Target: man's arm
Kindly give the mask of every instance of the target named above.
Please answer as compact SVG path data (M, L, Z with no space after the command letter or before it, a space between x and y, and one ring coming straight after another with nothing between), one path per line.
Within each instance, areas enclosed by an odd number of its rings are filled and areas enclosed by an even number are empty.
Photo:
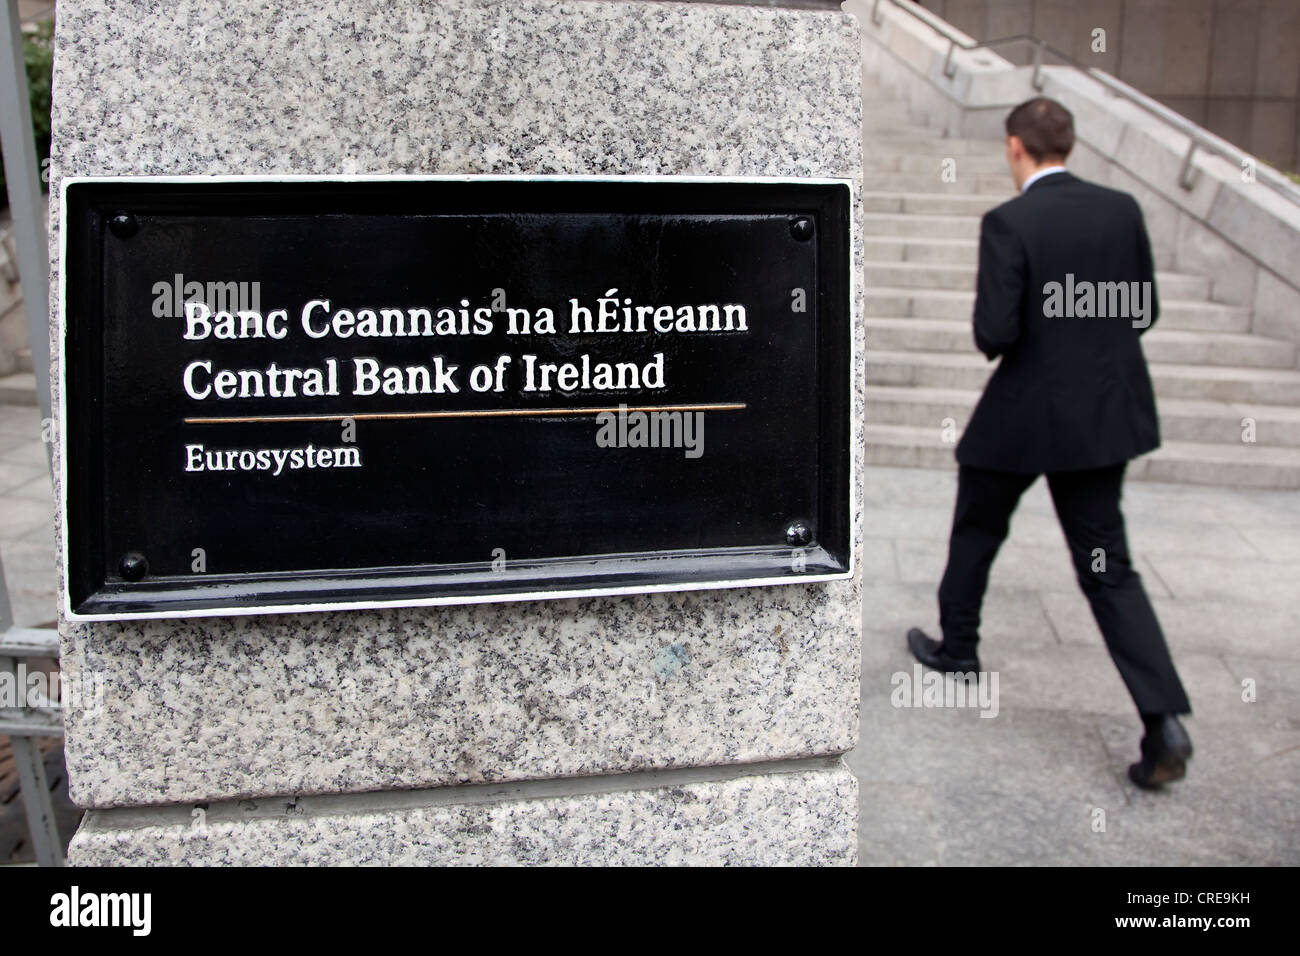
M993 209L983 217L980 230L977 294L974 310L974 337L977 346L990 360L1002 354L1015 344L1021 333L1021 309L1027 265L1022 242Z
M1153 256L1149 237L1140 205L1131 197L1134 206L1138 230L1138 245L1140 281L1150 284L1143 287L1150 290L1149 307L1150 311L1147 324L1139 328L1139 336L1154 325L1159 316L1159 302L1156 283Z

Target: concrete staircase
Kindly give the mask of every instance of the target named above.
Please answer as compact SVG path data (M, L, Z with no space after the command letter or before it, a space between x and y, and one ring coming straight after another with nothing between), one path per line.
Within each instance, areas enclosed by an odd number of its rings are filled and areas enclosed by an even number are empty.
M869 77L864 78L864 137L865 279L867 342L867 463L954 468L953 448L994 365L975 349L971 329L980 215L1014 195L1000 141L943 138ZM1161 414L1163 447L1129 466L1131 477L1165 481L1300 489L1300 353L1294 343L1250 334L1250 310L1210 302L1208 277L1161 272L1157 277L1162 317L1143 339ZM1254 442L1243 440L1248 419L1254 422ZM956 181L944 181L945 161Z

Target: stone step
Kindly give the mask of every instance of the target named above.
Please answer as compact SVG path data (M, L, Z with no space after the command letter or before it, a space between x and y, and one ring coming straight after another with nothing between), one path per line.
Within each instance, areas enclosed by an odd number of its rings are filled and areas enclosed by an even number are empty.
M972 327L969 321L938 319L871 317L866 319L866 340L869 348L890 351L908 351L968 353L974 349Z
M1004 201L1014 196L1012 180L1005 172L970 173L958 177L956 181L946 181L940 169L936 168L926 173L913 172L871 171L864 175L863 188L868 191L910 193L929 191L942 194L955 193L990 195Z
M944 419L963 427L994 364L975 351L970 326L978 252L979 216L1014 195L1000 141L944 137L928 128L899 101L886 102L884 89L875 91L878 98L865 107L863 200L866 261L868 463L953 467L953 444L944 442ZM1156 274L1163 314L1143 343L1158 397L1165 446L1131 465L1129 475L1141 479L1276 488L1300 488L1300 381L1296 344L1251 335L1249 309L1209 302L1212 281L1206 276L1164 272Z
M972 155L953 157L949 154L935 150L893 152L879 148L870 148L864 145L864 172L870 173L879 172L915 173L939 175L946 167L955 170L959 182L964 176L980 174L1001 174L1010 183L1010 175L1005 159L1002 155ZM955 166L944 163L949 157L957 160Z
M1135 479L1193 484L1203 484L1287 490L1300 489L1300 449L1240 443L1234 445L1176 441L1165 441L1160 448L1151 454L1138 459L1130 465L1129 472Z
M947 441L942 429L896 425L869 424L864 428L865 448L865 464L869 467L873 465L895 467L943 468L956 469L955 441Z
M948 194L916 193L869 192L864 190L861 196L864 210L870 213L902 213L928 215L946 215L979 217L1002 202L1001 198L988 195L961 193Z
M1295 343L1250 334L1182 329L1160 323L1142 338L1143 350L1149 362L1182 365L1199 365L1248 369L1297 369L1298 348Z
M1239 404L1167 398L1160 398L1158 404L1162 436L1167 440L1227 444L1240 444L1247 433L1247 422L1252 423L1255 444L1300 448L1300 409L1283 406ZM868 385L866 389L867 421L872 424L903 425L941 430L949 418L959 431L964 428L980 395L976 390Z
M959 430L964 428L980 395L978 390L912 386L879 385L869 384L865 387L866 423L873 425L903 425L912 427L942 429L946 419L951 419Z
M937 238L921 236L902 236L868 235L865 239L865 257L870 262L910 262L920 264L930 263L948 265L959 265L970 269L973 276L978 260L978 240L961 238Z
M887 131L911 130L917 136L927 135L928 130L924 116L911 111L902 104L880 104L864 103L863 115L864 143L878 134L882 135Z
M1225 305L1217 303L1161 299L1161 313L1156 329L1174 329L1242 333L1250 329L1250 311L1243 307Z
M1207 302L1211 289L1211 282L1207 277L1183 273L1157 272L1156 280L1159 297L1163 300L1189 302Z
M1133 479L1199 484L1209 484L1278 489L1300 489L1300 449L1290 448L1167 441L1159 449L1130 463L1128 474ZM955 468L955 444L946 440L941 429L869 424L865 429L867 465L880 465L943 468Z
M970 320L976 294L971 290L903 288L874 285L868 282L865 288L866 312L868 316L891 317L908 317ZM1180 329L1223 332L1247 332L1250 326L1250 312L1244 308L1212 303L1167 299L1161 301L1161 313L1156 329Z
M877 349L869 346L865 351L867 385L935 388L979 391L983 388L994 366L978 354L950 352L904 351Z
M927 136L930 132L925 125L913 122L910 117L897 118L893 117L870 117L864 116L864 142L886 138L919 138Z
M870 258L865 264L865 288L881 287L892 288L961 290L970 290L975 287L976 269L968 265L954 265L927 262L879 261Z
M1245 334L1180 330L1158 326L1143 338L1143 350L1149 362L1177 364L1294 369L1297 361L1297 347L1294 343ZM968 352L974 349L970 320L873 317L867 319L867 341L870 347L887 350L906 350Z
M864 235L869 236L978 239L980 219L974 216L930 215L865 212L863 216Z
M1249 422L1253 444L1300 448L1300 408L1242 403L1224 403L1192 399L1161 398L1158 403L1162 434L1167 440L1231 445L1252 444L1247 438Z
M975 299L974 289L962 290L923 289L892 287L868 283L865 287L865 312L868 317L909 317L971 320Z
M1300 372L1294 370L1238 368L1160 363L1151 365L1151 369L1157 395L1164 397L1238 403L1291 406L1300 405Z
M928 129L923 117L914 112L906 101L894 99L880 99L869 95L869 91L864 91L862 114L865 128L869 130L877 123L884 125L899 124L914 126L920 129Z
M928 129L910 133L872 135L869 129L864 135L864 149L874 153L905 154L921 154L942 157L953 157L958 159L957 167L960 172L963 157L995 158L1002 162L1005 169L1005 148L1002 141L941 136Z
M940 246L940 250L951 256L969 256L969 262L907 261L908 240L902 238L894 239L872 238L867 240L865 271L866 288L883 287L918 289L971 290L975 285L978 244L973 241L956 241L964 244ZM1156 278L1158 291L1162 299L1173 301L1188 300L1203 301L1209 296L1210 284L1206 277L1160 272Z
M1163 398L1206 400L1218 402L1289 406L1300 405L1300 372L1293 369L1245 368L1151 362L1150 370L1157 396ZM866 352L868 384L974 390L982 389L994 366L980 354L972 352L902 351L868 348Z
M22 348L15 353L15 357L17 365L16 371L29 373L34 371L32 353L30 348Z
M32 406L37 405L35 375L30 372L18 372L0 378L0 404Z

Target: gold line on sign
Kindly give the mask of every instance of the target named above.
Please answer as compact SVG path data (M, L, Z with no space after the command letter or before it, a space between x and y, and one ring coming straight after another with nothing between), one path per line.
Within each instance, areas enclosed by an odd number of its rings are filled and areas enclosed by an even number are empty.
M550 417L570 415L593 415L624 412L692 412L745 410L746 403L720 403L646 406L615 406L541 409L504 409L448 411L338 414L334 415L237 416L225 417L188 417L183 420L187 424L215 424L342 421L477 418L521 417Z

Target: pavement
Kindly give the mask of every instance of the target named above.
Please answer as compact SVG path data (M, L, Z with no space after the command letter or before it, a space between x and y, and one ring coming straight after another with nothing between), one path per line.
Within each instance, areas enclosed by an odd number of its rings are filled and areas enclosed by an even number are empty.
M955 471L871 467L867 472L861 743L846 758L861 785L860 860L864 865L1297 865L1300 856L1300 493L1140 482L1125 487L1129 543L1191 700L1194 715L1184 720L1196 748L1186 779L1159 792L1140 791L1127 781L1126 767L1138 757L1141 724L1079 589L1043 480L1026 493L993 570L983 616L981 663L998 681L997 710L898 706L914 668L903 638L910 625L938 634L935 592L942 573L956 484Z
M1155 794L1136 790L1126 779L1126 767L1137 755L1141 726L1079 590L1043 481L1026 493L992 574L981 647L983 666L998 679L996 698L981 707L895 706L915 672L903 638L910 625L937 632L935 593L944 563L955 482L953 471L876 467L866 470L866 531L861 743L845 758L861 782L860 856L862 864L1098 864L1183 865L1300 864L1300 545L1300 493L1142 482L1125 489L1130 543L1192 701L1194 713L1186 722L1196 748L1187 779ZM0 405L0 546L17 624L34 626L54 619L53 498L36 408Z
M0 554L15 622L19 626L36 626L50 623L55 619L54 504L46 447L41 440L41 418L37 407L0 404Z

